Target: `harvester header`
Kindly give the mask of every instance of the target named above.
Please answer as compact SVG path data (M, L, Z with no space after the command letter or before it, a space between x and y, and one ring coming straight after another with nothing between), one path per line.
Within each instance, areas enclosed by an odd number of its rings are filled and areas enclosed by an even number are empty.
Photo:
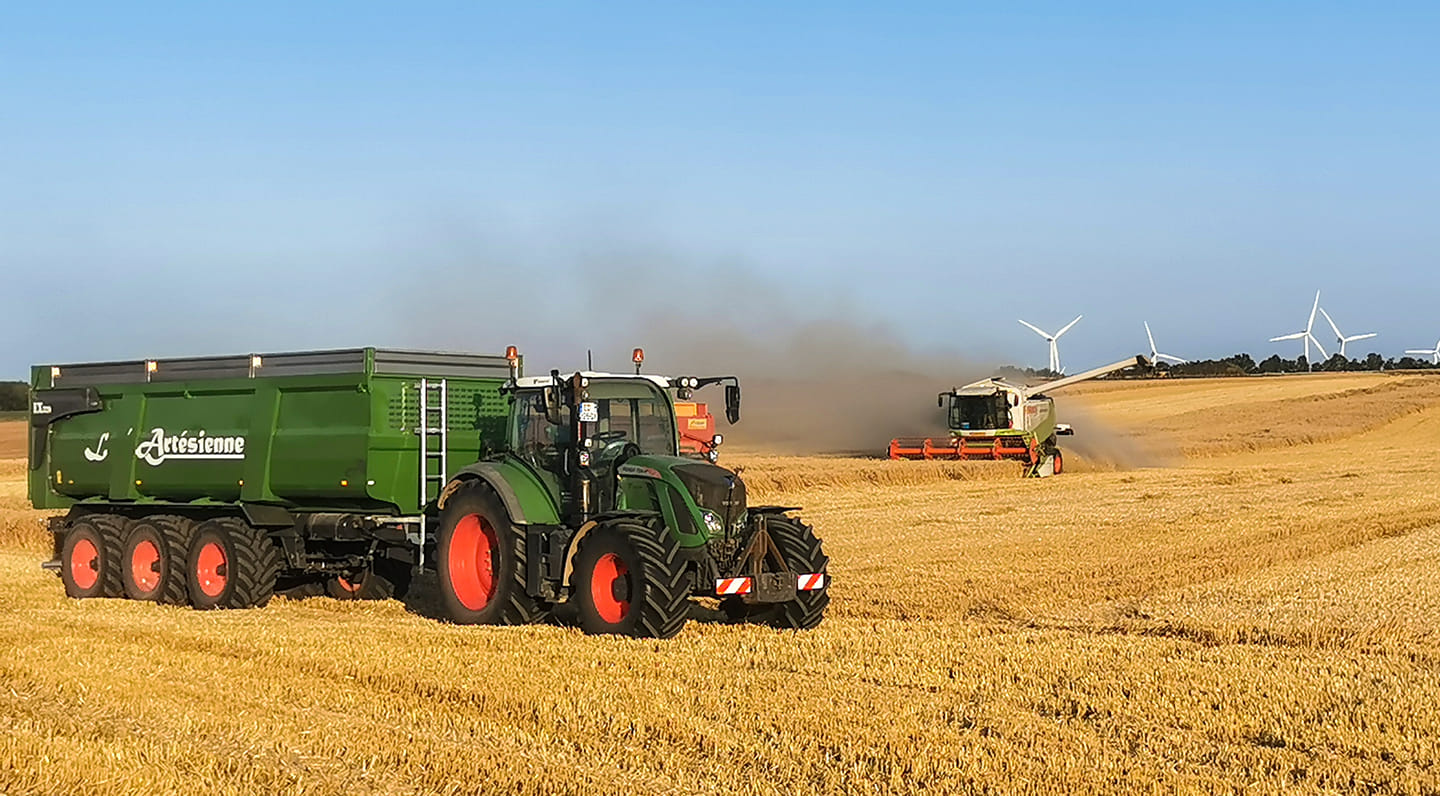
M891 459L1005 460L1022 462L1027 476L1045 476L1059 474L1063 469L1063 455L1056 442L1058 436L1074 434L1071 426L1057 422L1053 400L1046 394L1071 385L1132 367L1148 370L1150 363L1144 356L1138 355L1103 366L1034 386L1014 384L998 376L939 393L936 405L947 410L948 439L920 438L896 438L890 443L888 454Z

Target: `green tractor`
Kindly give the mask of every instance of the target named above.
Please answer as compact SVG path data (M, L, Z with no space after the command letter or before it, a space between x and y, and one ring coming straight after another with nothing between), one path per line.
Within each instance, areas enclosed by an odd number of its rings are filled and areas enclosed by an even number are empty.
M709 385L724 385L726 418L739 421L740 388L736 377L666 377L639 374L643 351L635 350L636 374L584 372L520 378L517 357L509 351L513 375L502 390L510 405L505 445L449 478L438 498L439 529L435 555L445 613L461 624L521 624L541 620L560 604L570 604L585 632L664 638L677 634L689 617L692 597L716 598L727 615L784 628L809 629L820 623L828 602L828 560L812 528L791 515L792 507L748 505L744 482L736 472L680 454L674 403Z

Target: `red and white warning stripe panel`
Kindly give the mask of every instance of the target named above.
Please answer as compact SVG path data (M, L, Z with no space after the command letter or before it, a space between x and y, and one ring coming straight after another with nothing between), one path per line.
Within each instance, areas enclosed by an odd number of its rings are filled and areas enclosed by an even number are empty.
M737 595L750 593L753 587L752 579L748 577L739 577L737 578L730 578L720 579L716 581L716 595Z
M800 574L797 579L797 590L802 591L818 590L824 588L827 579L825 573L813 573L811 574Z

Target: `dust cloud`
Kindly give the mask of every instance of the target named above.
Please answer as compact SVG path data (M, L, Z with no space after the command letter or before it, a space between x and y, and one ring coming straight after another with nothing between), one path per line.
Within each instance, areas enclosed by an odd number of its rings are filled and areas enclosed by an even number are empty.
M1066 462L1071 469L1104 471L1173 466L1182 457L1174 446L1154 435L1147 435L1143 428L1128 428L1103 419L1094 413L1076 405L1075 401L1056 398L1056 413L1060 421L1072 425L1075 431L1074 436L1059 438L1059 444L1065 451L1076 454Z

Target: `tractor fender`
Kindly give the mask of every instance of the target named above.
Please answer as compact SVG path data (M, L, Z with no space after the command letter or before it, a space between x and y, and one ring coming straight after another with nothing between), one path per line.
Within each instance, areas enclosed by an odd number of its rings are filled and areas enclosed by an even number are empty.
M643 517L651 517L658 516L657 512L636 512L612 512L588 521L579 528L569 541L565 552L564 565L561 583L562 587L569 588L571 581L575 557L579 549L581 541L595 528L599 526L604 521L626 516Z
M530 473L520 467L505 463L478 462L467 466L456 473L443 489L437 502L437 508L443 509L449 498L465 484L476 481L483 481L499 496L511 521L517 524L559 524L558 513L544 486Z

